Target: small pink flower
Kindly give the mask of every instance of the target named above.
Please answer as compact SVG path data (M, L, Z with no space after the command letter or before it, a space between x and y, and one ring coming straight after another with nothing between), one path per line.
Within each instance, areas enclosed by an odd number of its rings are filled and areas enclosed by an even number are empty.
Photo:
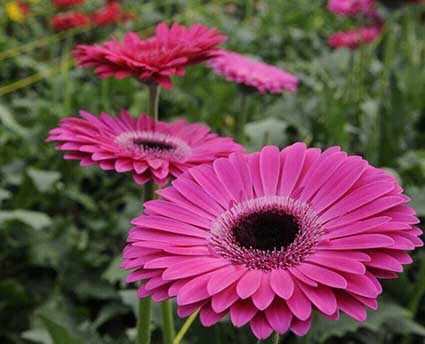
M224 75L228 81L234 82L255 88L260 92L280 93L284 90L293 91L297 90L298 81L297 77L274 66L259 62L234 52L223 50L221 50L219 54L208 62L209 65L217 74Z
M329 45L336 47L345 47L353 49L358 47L360 45L369 43L375 40L379 36L381 31L381 27L377 26L373 26L371 27L361 28L356 30L352 30L337 32L332 35L328 40Z
M56 149L67 152L63 158L80 160L81 166L98 165L105 170L114 170L118 172L125 172L132 171L134 179L138 184L144 184L151 180L160 185L164 185L171 176L177 176L191 167L199 164L211 162L220 157L227 157L230 153L243 151L243 147L236 143L230 138L223 137L210 133L208 127L198 124L187 124L185 120L169 123L159 121L155 122L152 118L144 114L137 118L132 118L127 111L123 110L120 115L114 118L104 112L98 117L84 111L80 112L82 118L76 118L70 117L62 119L59 127L51 130L48 137L47 142L60 142Z
M90 24L90 18L82 12L68 12L62 13L56 15L51 18L51 24L54 31L62 31L74 28L86 26Z
M187 66L202 62L212 57L216 50L217 44L226 40L226 36L222 35L218 30L209 28L200 24L196 24L188 28L176 23L169 28L164 22L157 26L155 36L146 40L141 40L137 34L133 32L127 33L122 43L115 39L100 45L80 45L74 50L74 54L80 66L87 67L96 67L95 71L100 78L113 77L118 79L133 76L144 82L155 82L167 89L172 89L171 75L183 76Z
M360 14L372 9L375 4L375 0L329 0L328 5L328 9L329 11L338 15L353 15Z
M133 227L128 236L128 243L123 253L123 268L133 270L127 278L127 282L146 281L138 290L138 297L152 296L155 303L176 296L179 316L184 317L200 309L200 320L204 326L211 326L228 314L236 328L249 323L255 335L262 340L273 332L284 333L290 330L298 335L305 335L309 329L313 311L333 320L338 319L341 311L359 321L364 321L367 316L365 306L376 310L378 296L383 291L379 279L395 278L412 259L405 251L424 245L418 237L422 234L414 210L405 205L409 200L394 178L383 171L371 166L359 156L349 156L335 146L322 152L316 148L307 149L304 143L297 143L281 151L275 146L264 147L261 152L247 155L231 154L229 158L217 159L213 164L194 167L173 181L172 186L157 192L162 198L145 203L145 214L132 220Z

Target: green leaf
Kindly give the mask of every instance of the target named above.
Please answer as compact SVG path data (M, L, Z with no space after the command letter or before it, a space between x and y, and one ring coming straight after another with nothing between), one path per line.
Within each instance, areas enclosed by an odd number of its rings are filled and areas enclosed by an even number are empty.
M406 193L411 197L411 201L409 204L409 206L415 209L417 213L418 216L424 217L425 215L425 187L409 187L411 188L407 188Z
M114 284L118 282L119 284L123 284L127 275L128 275L128 272L121 268L120 269L120 265L122 261L122 259L121 255L113 259L113 260L108 267L101 276L108 281L112 284Z
M51 189L52 186L60 179L61 175L59 172L53 171L49 171L41 170L34 168L28 168L27 173L36 187L40 192L46 192Z
M84 344L85 341L77 337L73 336L68 332L66 328L59 324L51 320L44 316L41 316L44 325L49 333L52 340L54 344Z
M18 221L22 222L36 230L39 230L45 227L51 225L52 221L50 217L44 213L35 211L23 210L12 210L8 211L4 210L0 212L0 223L11 221Z
M257 150L261 147L265 145L270 144L280 145L285 142L286 135L285 131L287 127L287 123L285 121L275 118L265 118L267 119L252 122L248 123L245 127L245 131L247 136L249 140L249 150Z
M0 122L2 122L4 126L20 135L21 136L25 136L28 132L28 130L19 124L15 119L12 114L5 106L0 104Z
M0 206L2 202L3 201L10 198L12 196L11 192L8 191L4 189L0 189Z

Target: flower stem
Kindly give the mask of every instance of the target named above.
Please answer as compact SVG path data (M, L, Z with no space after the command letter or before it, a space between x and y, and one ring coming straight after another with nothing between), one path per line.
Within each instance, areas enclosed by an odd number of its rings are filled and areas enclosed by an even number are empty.
M138 312L139 314L137 322L137 339L136 344L150 344L151 342L150 326L151 320L151 316L152 302L151 297L145 297L147 298L140 299L139 302Z
M243 143L245 137L244 136L244 130L245 124L247 120L247 96L245 92L240 92L240 112L238 116L236 118L235 137L238 142Z
M159 99L160 89L158 85L156 84L149 84L148 87L149 92L148 109L148 115L152 116L154 118L155 122L158 121L159 117Z
M164 301L160 303L161 319L162 323L163 343L166 344L172 344L173 342L174 334L175 336L174 326L173 311L171 302L168 300Z
M279 344L279 334L276 332L275 332L267 339L263 340L259 340L258 343L259 344L263 343L272 344Z
M173 344L179 344L190 327L196 318L199 313L199 310L189 316L188 318L181 328L177 335L174 339L172 343Z
M151 333L150 329L152 309L152 302L151 297L147 297L139 300L138 312L137 327L137 337L136 344L151 344ZM144 186L143 195L143 201L146 202L154 198L154 186L153 182L149 182Z

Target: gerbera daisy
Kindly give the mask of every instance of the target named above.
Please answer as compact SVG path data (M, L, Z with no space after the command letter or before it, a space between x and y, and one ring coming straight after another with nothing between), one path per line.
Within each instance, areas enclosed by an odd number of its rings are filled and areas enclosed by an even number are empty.
M298 81L297 77L274 66L260 62L234 52L223 50L221 50L219 54L208 62L209 65L217 74L224 75L228 81L234 82L248 86L256 89L260 92L280 93L284 90L293 91L297 90Z
M281 151L275 146L264 147L261 152L247 155L233 154L228 158L218 159L213 164L194 167L174 181L171 186L157 192L162 198L145 203L145 214L134 219L123 254L123 268L134 270L127 278L128 282L147 280L137 291L140 298L152 295L155 302L177 296L178 315L184 317L200 309L200 319L204 326L213 325L228 313L233 324L238 327L249 323L255 335L262 340L273 332L284 333L289 329L297 335L303 335L308 331L313 310L336 321L341 310L360 322L366 319L365 306L376 310L376 298L383 291L378 279L395 278L403 269L402 265L412 263L406 251L422 245L414 210L405 205L409 199L394 179L382 170L372 167L359 156L348 156L336 146L322 152L316 148L307 149L303 143L297 143Z
M105 170L114 170L118 172L125 172L132 171L134 179L138 184L144 184L151 180L160 185L164 185L171 176L178 176L190 167L200 164L210 162L220 157L227 157L230 153L243 151L242 147L230 138L220 137L216 134L210 133L208 127L198 124L187 124L185 120L181 120L171 123L156 121L147 115L143 114L138 118L132 118L127 111L123 110L120 115L115 118L103 112L99 117L84 111L79 112L82 118L74 118L70 117L62 119L59 127L50 131L47 141L52 142L60 142L56 149L66 151L65 159L73 159L80 160L81 166L98 165Z
M62 31L74 28L86 26L90 24L90 19L87 15L82 12L67 12L65 13L61 13L56 15L51 18L51 25L54 31Z
M381 26L372 26L353 30L343 31L337 32L331 35L328 40L329 45L333 47L345 47L353 49L356 48L362 44L366 44L372 42L379 37L381 30Z
M104 7L94 12L92 16L92 20L95 25L100 26L122 23L135 19L135 17L129 13L122 10L121 5L117 2L111 2Z
M134 32L127 33L122 42L114 39L101 45L80 45L74 50L74 54L80 66L87 67L96 67L95 71L100 78L113 77L118 79L133 76L144 82L150 83L154 82L167 89L172 89L171 75L176 75L180 76L184 75L187 66L202 62L212 57L216 51L217 44L226 40L226 36L222 35L218 30L209 28L200 24L196 24L187 29L183 26L176 23L169 28L164 22L157 26L155 36L144 41Z
M329 0L328 5L328 9L329 11L338 15L355 15L369 10L373 8L375 4L375 0Z

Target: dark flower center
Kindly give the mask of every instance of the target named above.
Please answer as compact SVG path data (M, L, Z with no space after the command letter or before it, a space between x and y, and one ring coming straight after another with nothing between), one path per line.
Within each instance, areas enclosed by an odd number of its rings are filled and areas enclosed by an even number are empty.
M278 210L271 209L252 213L240 219L233 228L233 232L236 240L242 247L263 250L278 250L286 248L292 243L293 243L300 229L300 228L294 217Z
M132 142L136 145L145 150L151 150L151 149L163 151L171 151L175 149L176 148L172 145L167 143L154 141L144 140L146 139L139 139L137 138Z

